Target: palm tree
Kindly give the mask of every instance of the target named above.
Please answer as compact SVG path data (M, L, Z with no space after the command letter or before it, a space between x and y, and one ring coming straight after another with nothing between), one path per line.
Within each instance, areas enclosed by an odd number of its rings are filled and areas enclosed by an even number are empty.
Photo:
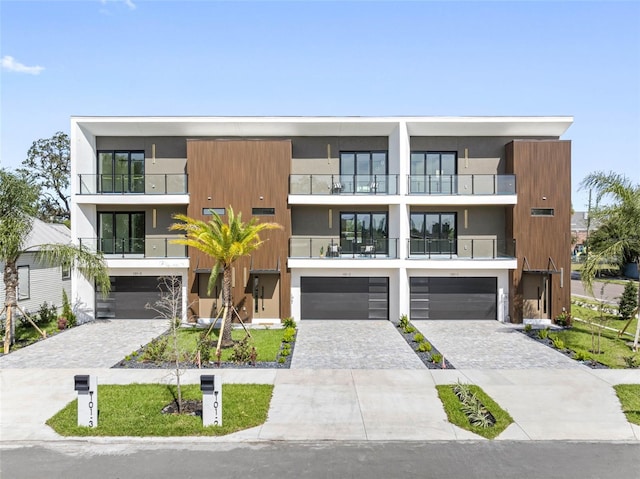
M6 311L4 347L4 353L7 354L13 341L13 329L12 320L16 309L20 309L17 300L18 273L17 263L21 255L30 252L36 252L36 259L41 263L58 265L65 264L80 271L85 276L95 280L102 287L104 292L109 292L110 284L107 268L100 253L95 254L82 247L69 244L46 244L25 246L28 235L32 228L34 215L37 211L38 188L23 177L5 170L0 170L0 262L4 263L3 279L5 288L5 304L1 311Z
M600 221L602 232L597 236L597 241L589 241L587 258L582 269L582 280L588 291L592 292L593 283L601 262L615 260L620 262L624 260L636 263L640 273L640 185L634 185L626 176L611 172L597 172L589 175L581 182L581 189L593 189L596 193L596 206L592 211L593 218ZM637 352L640 333L640 320L635 333L633 348ZM640 305L640 287L638 301ZM603 199L608 201L601 205Z
M222 347L232 346L231 329L232 301L231 293L232 277L232 264L241 257L246 256L264 244L259 235L263 230L282 228L278 223L258 223L257 219L253 218L247 223L242 223L242 214L235 215L231 206L227 209L228 223L224 223L220 216L212 210L213 219L208 222L191 218L181 214L177 214L172 217L182 222L172 224L169 230L186 232L186 238L171 241L176 244L180 244L195 248L211 257L215 262L208 281L208 295L212 290L221 269L223 273L223 285L222 290L224 311L223 316L222 331L219 338L217 352Z

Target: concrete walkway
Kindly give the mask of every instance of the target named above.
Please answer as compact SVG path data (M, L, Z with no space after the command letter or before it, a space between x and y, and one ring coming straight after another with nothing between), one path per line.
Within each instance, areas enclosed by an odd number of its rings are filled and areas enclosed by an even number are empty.
M49 338L13 352L8 355L0 357L0 368L70 368L79 367L98 368L111 367L127 355L139 348L164 332L169 328L166 320L99 320L70 329Z
M435 321L417 321L411 322L451 363L457 369L537 369L579 369L587 367L548 347L539 343L516 330L516 326L495 321L450 321L439 320Z
M308 320L298 322L298 329L291 369L425 369L424 365L396 330L392 322L383 320L378 321L370 320Z

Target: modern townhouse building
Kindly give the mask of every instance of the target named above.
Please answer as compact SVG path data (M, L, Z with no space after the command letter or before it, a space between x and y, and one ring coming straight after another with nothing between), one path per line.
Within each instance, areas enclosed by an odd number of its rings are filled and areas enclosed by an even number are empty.
M144 305L157 299L159 275L178 275L182 280L185 320L214 318L221 305L221 280L210 294L206 294L212 260L199 252L170 242L176 235L168 230L176 212L207 221L213 211L225 216L228 206L248 218L280 223L283 229L264 232L265 246L233 266L233 301L243 320L272 323L290 315L299 320L326 319L397 319L404 313L412 319L482 319L504 321L551 320L570 305L571 142L560 139L574 120L570 117L73 117L71 121L72 197L72 240L105 253L112 278L112 292L105 299L86 278L74 274L73 295L98 317L132 319L154 316Z

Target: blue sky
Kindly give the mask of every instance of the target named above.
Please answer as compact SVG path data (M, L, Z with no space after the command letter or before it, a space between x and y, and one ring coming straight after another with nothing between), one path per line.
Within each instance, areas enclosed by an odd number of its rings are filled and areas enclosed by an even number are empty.
M68 132L70 115L352 115L361 116L410 115L572 115L576 120L563 138L573 140L573 205L576 210L586 209L587 194L577 186L587 173L599 170L623 172L637 184L640 176L640 2L633 2L286 2L146 1L142 0L0 1L0 141L0 167L17 168L35 139L51 137L58 130Z

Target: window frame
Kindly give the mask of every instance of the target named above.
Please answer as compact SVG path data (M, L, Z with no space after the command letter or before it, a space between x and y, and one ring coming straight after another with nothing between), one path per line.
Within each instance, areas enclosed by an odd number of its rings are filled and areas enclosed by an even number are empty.
M409 220L410 254L457 254L458 226L458 214L454 211L411 211ZM427 216L439 216L440 232L436 235L427 236ZM442 219L443 215L451 215L453 218L453 237L450 239L450 231L446 233L447 237L445 239L442 229ZM422 218L422 231L419 236L414 234L413 221L413 217L420 215ZM445 241L452 247L448 248L439 248L435 251L432 250L431 245L433 241L441 242ZM414 251L412 242L420 241L425 245L424 250ZM428 242L429 248L425 248Z
M97 191L101 193L130 194L145 194L145 179L146 159L145 150L135 150L97 150L96 154L97 160L97 176L96 180L97 184ZM127 154L127 173L117 173L117 163L116 156ZM111 154L111 165L110 172L103 172L103 161L101 156L105 154ZM142 180L141 183L141 191L133 188L137 177L141 175ZM136 173L132 168L134 163L142 163L142 173ZM123 176L122 187L120 191L116 187L116 181L119 176ZM111 177L111 188L104 188L104 181L106 177ZM142 155L142 159L132 159L132 155ZM124 184L124 177L127 177L127 185Z
M106 254L117 254L122 255L141 254L145 255L146 231L146 211L97 211L98 219L97 223L98 241L98 250ZM129 248L123 249L119 252L116 243L119 238L118 234L117 227L116 215L128 215L127 228L127 236ZM144 230L144 235L140 238L131 237L132 229L132 222L131 220L133 215L142 215L142 222ZM113 234L111 238L105 238L102 233L103 215L112 215L113 221ZM106 239L113 241L113 247L111 251L105 251L103 247L103 241ZM135 250L132 246L131 240L141 240L141 244L140 251Z
M252 207L252 215L255 216L275 216L275 207Z
M555 215L555 208L540 208L532 207L530 212L532 217L554 217Z
M30 290L30 265L22 265L18 266L17 265L18 283L16 299L19 301L31 299ZM26 287L27 291L25 296L23 290L23 283L24 281L22 272L26 270Z
M226 213L226 208L208 207L203 207L201 212L203 216L213 216L213 215L212 211L218 214L218 216L224 216Z

